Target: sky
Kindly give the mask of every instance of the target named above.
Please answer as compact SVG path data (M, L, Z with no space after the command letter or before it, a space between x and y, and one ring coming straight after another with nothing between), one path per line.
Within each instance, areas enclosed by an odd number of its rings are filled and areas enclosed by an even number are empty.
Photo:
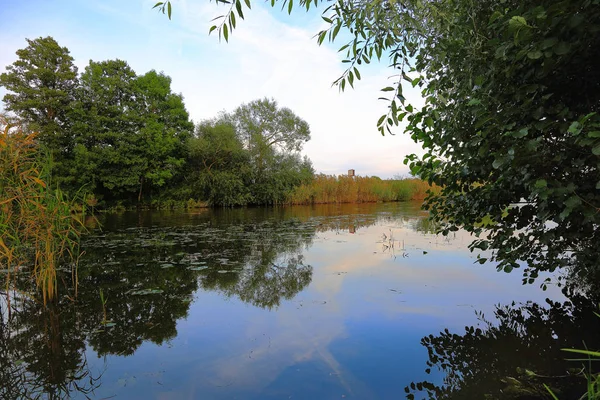
M231 111L241 104L265 97L274 98L281 107L287 107L310 124L311 139L301 152L311 159L317 172L329 174L346 174L348 169L355 169L357 174L389 178L408 175L408 169L403 163L404 156L413 153L422 154L423 150L398 128L394 135L381 136L376 127L377 119L388 110L386 102L378 99L383 94L379 90L393 83L393 71L382 58L382 63L372 63L361 71L362 80L342 93L331 84L344 72L343 55L337 51L344 41L318 46L314 35L325 27L320 8L309 12L297 8L290 14L261 1L253 1L251 10L244 10L245 20L238 19L236 28L227 43L208 33L213 18L226 12L224 7L205 0L174 0L172 20L152 9L156 0L0 0L0 73L17 59L16 50L27 46L26 39L51 36L61 45L69 49L81 73L90 60L99 61L118 58L126 61L140 75L152 69L163 72L172 78L172 90L183 95L186 107L194 122L212 118L222 111ZM405 96L418 104L420 98L417 90L404 90ZM7 92L0 88L0 99Z

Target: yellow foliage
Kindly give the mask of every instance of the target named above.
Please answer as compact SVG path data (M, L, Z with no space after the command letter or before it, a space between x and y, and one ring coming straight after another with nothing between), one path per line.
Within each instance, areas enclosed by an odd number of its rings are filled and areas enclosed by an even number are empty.
M431 188L427 182L417 179L383 180L377 177L351 177L343 175L337 176L318 174L312 183L299 186L288 196L287 204L313 204L381 202L416 200L421 200L425 197L427 190Z
M39 150L36 140L36 134L24 132L20 126L12 125L0 116L0 268L7 270L6 288L8 292L12 278L17 269L31 267L36 287L41 290L44 303L54 298L57 293L56 267L59 262L66 259L73 261L82 227L77 217L71 214L72 204L66 201L59 190L51 190L45 178L48 174L39 160Z

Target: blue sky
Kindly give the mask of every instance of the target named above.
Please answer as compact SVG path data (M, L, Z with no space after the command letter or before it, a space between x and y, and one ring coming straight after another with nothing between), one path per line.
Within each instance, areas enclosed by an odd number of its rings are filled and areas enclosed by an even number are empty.
M155 68L172 77L172 89L184 96L187 109L195 122L216 116L219 111L231 111L240 104L267 96L288 107L309 123L313 137L302 152L311 158L318 172L341 174L354 167L359 175L375 175L385 178L409 172L402 162L406 154L422 151L399 129L395 136L381 136L376 129L376 120L386 109L386 103L378 100L381 88L390 85L389 76L394 73L382 63L362 71L362 81L355 85L356 89L341 93L330 84L343 72L342 55L336 52L343 42L318 47L313 36L325 26L318 9L308 13L298 8L289 15L260 1L252 3L252 10L245 10L245 20L239 21L229 43L219 42L216 35L208 35L211 19L225 12L225 8L205 0L175 0L172 21L153 10L154 0L88 0L24 1L0 0L0 16L3 24L0 34L0 71L16 60L15 50L26 47L26 39L50 35L69 50L81 72L91 60L124 59L139 75ZM417 98L416 91L409 91L408 97Z

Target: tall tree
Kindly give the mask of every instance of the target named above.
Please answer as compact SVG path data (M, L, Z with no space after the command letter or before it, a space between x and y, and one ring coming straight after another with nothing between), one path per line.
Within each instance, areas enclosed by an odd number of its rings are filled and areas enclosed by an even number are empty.
M266 161L270 154L275 152L286 153L300 152L304 143L310 140L310 129L308 123L296 115L288 108L279 108L276 100L264 98L239 106L229 117L243 143L253 156L256 166L260 172L264 169Z
M77 145L70 175L77 178L79 184L88 184L95 193L106 198L142 200L143 193L162 186L173 176L184 161L183 146L193 128L181 96L171 93L171 79L167 76L151 71L139 78L124 60L111 60L101 62L91 62L81 77L81 86L78 92L78 99L71 115L73 119Z
M145 182L147 182L149 188L156 188L161 187L177 173L185 162L184 155L185 142L191 137L194 127L190 120L181 95L172 93L170 77L152 70L137 78L135 87L137 112L140 117L140 127L138 134L140 149L145 152L143 169L139 181L138 201L141 201Z
M249 189L251 170L249 163L249 155L236 135L234 127L223 120L201 122L196 129L196 136L188 142L188 166L189 172L185 183L191 190L190 197L206 200L212 205L231 206L246 205L252 201Z
M39 132L39 140L48 147L57 157L62 152L67 151L69 145L67 113L74 97L74 92L78 83L77 74L77 69L67 48L60 45L50 36L33 40L27 39L28 46L17 51L18 60L6 67L6 72L0 75L0 85L9 91L3 98L6 110L14 112L31 130Z

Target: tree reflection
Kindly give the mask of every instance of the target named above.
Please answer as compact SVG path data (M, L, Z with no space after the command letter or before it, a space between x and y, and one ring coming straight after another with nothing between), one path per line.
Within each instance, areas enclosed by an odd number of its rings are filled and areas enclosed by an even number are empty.
M70 304L50 303L45 307L26 299L21 299L18 310L14 310L9 319L6 313L6 304L0 304L0 379L0 399L34 399L38 398L55 399L70 398L72 393L79 393L88 397L99 385L99 375L95 376L89 369L83 352L85 348L85 334L80 328L77 314L73 313Z
M177 322L187 316L196 290L212 290L258 307L273 309L290 300L311 283L313 268L306 264L302 254L318 233L330 230L346 232L351 227L356 230L377 223L381 218L393 220L399 216L391 213L381 216L368 210L363 214L348 215L343 209L325 210L317 217L311 207L278 209L218 210L190 215L162 213L124 214L108 218L104 223L104 230L89 234L82 243L83 255L79 261L77 287L69 287L71 267L67 265L59 279L68 287L60 289L62 296L46 307L21 294L10 318L5 314L6 306L0 307L0 398L69 398L76 393L94 398L93 392L100 384L100 371L90 372L84 353L91 348L99 356L125 356L134 354L143 343L148 341L159 345L177 336ZM18 283L19 293L26 293L31 282L24 280ZM102 304L100 290L107 302Z
M600 319L593 313L598 311L599 292L590 292L586 295L572 286L564 289L564 293L569 300L563 303L547 300L544 306L532 302L497 306L491 319L479 313L480 327L466 327L463 334L454 334L446 330L437 336L431 335L423 338L421 342L428 350L429 356L427 374L435 367L445 374L442 384L436 385L429 382L412 383L406 390L409 398L452 399L552 399L544 384L549 386L559 399L578 399L585 392L586 382L583 372L598 372L597 365L584 363L566 360L573 357L560 349L567 348L587 348L596 350L600 348Z

